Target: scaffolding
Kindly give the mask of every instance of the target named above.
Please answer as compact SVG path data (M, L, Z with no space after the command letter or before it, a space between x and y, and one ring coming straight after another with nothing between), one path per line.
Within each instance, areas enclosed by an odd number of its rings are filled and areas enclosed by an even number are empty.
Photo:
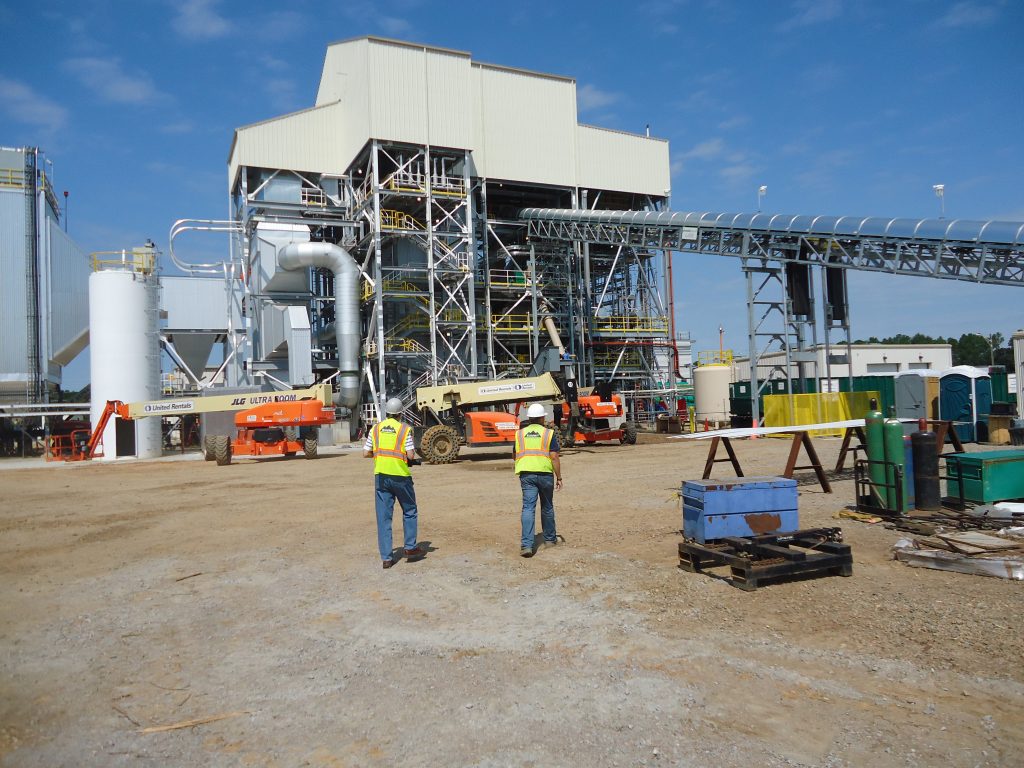
M231 385L249 384L258 372L288 379L288 372L269 359L267 307L296 304L308 308L313 366L319 379L330 375L337 360L332 341L334 287L331 274L315 269L300 290L293 285L288 292L273 291L259 254L267 224L309 233L309 239L332 241L346 248L360 269L359 299L363 362L362 381L366 417L378 416L378 404L392 396L412 404L417 386L526 375L549 340L543 321L550 316L585 385L611 379L619 389L674 388L679 366L667 290L664 253L653 249L532 241L517 211L530 205L574 205L603 199L600 191L495 181L470 176L471 151L370 140L343 175L336 176L244 167L232 197L232 266L223 268L236 299L224 355L237 351ZM665 201L647 196L605 193L605 201L657 211Z

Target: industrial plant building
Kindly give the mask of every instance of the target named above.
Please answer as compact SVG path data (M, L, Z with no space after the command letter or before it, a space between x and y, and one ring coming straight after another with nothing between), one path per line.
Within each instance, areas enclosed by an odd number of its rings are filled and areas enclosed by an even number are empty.
M545 317L553 318L567 351L578 360L578 375L584 385L611 378L623 389L674 388L680 367L688 362L688 342L678 343L672 317L670 274L662 250L532 242L518 213L528 207L657 211L666 207L670 191L668 145L664 140L579 124L574 79L476 62L465 52L368 37L335 43L328 48L314 107L236 130L228 159L228 186L232 202L233 253L227 280L238 288L225 335L229 386L250 386L268 379L299 386L338 373L339 404L363 409L368 420L386 395L411 402L417 385L525 375L548 340L543 327ZM179 266L194 275L223 273L222 266L197 266L180 257Z

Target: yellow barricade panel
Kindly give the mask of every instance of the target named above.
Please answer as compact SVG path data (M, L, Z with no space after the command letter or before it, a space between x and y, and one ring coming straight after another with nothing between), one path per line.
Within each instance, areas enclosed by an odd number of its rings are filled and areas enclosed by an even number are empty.
M767 395L763 398L764 406L764 427L782 427L833 422L861 418L868 412L870 398L880 399L879 392L851 392L781 395ZM842 436L843 429L820 429L808 431L811 436ZM782 438L787 435L775 435Z

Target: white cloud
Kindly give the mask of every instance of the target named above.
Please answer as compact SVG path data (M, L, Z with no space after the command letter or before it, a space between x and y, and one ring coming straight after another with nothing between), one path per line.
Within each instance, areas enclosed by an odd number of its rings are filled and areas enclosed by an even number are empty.
M209 40L218 38L228 35L232 30L232 25L228 20L219 14L216 8L219 0L180 0L177 4L177 14L173 22L174 29L183 37L190 40Z
M124 71L118 58L81 57L67 60L64 65L65 69L103 100L111 103L132 104L148 104L167 99L166 95L157 89L146 72L131 73Z
M723 131L730 130L740 127L749 123L750 119L748 116L739 114L722 121L718 124L718 128Z
M388 35L395 37L404 36L412 30L412 27L408 21L397 17L383 16L378 19L379 27Z
M725 142L719 137L714 137L699 143L685 153L683 157L687 159L709 160L720 156L725 150Z
M171 134L183 134L192 133L195 129L195 124L191 121L186 119L176 121L164 124L159 129L162 133Z
M57 103L37 93L24 83L0 76L0 109L10 120L37 127L45 132L52 133L63 126L67 117L67 111Z
M779 25L780 30L787 31L831 21L842 14L842 0L797 0L793 4L794 11L793 15Z
M973 2L957 2L941 17L936 22L936 26L949 29L984 26L990 24L999 14L998 8L993 5Z
M603 108L617 102L620 98L619 94L608 91L603 91L590 84L587 84L577 89L577 100L578 108L582 111L586 111Z
M273 108L286 112L294 111L300 106L297 96L297 86L294 80L281 77L273 77L266 80L264 86Z

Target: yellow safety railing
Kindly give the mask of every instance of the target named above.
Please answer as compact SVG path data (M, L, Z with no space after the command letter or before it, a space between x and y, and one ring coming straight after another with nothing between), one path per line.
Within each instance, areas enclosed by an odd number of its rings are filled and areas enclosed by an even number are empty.
M144 274L151 274L156 270L157 252L154 248L141 247L128 250L95 252L90 255L93 271L114 270L132 271Z
M491 315L490 323L495 331L506 332L531 332L536 329L532 322L532 316L528 313L517 314L499 315Z
M594 358L594 366L612 368L618 363L619 369L632 369L642 367L642 358L639 352L635 350L628 350L619 358L620 352L607 352L595 353Z
M390 280L386 279L382 281L384 291L417 293L423 290L413 284L403 280ZM373 297L375 293L375 288L368 281L362 280L362 299L367 300Z
M668 327L667 317L659 316L640 317L636 316L600 316L593 319L593 327L596 332L621 333L641 332L646 333L667 333Z
M425 231L425 227L423 223L419 221L409 214L404 212L390 209L381 209L381 229L399 229Z
M698 365L732 365L734 360L733 350L708 350L698 352Z
M396 192L403 192L426 193L426 186L424 174L420 172L401 172L397 171L387 177L382 184L382 188Z
M872 397L880 401L879 392L846 392L842 393L817 393L788 395L784 394L764 396L764 427L782 427L850 420L860 418L869 410L869 402ZM843 429L809 430L810 435L842 436Z
M490 270L488 274L490 285L495 286L518 287L526 287L530 285L531 279L531 274L529 271L517 270Z
M0 169L0 187L14 187L19 188L24 187L24 171L15 169Z
M301 190L300 197L302 203L311 206L326 207L327 199L323 190L303 187Z

